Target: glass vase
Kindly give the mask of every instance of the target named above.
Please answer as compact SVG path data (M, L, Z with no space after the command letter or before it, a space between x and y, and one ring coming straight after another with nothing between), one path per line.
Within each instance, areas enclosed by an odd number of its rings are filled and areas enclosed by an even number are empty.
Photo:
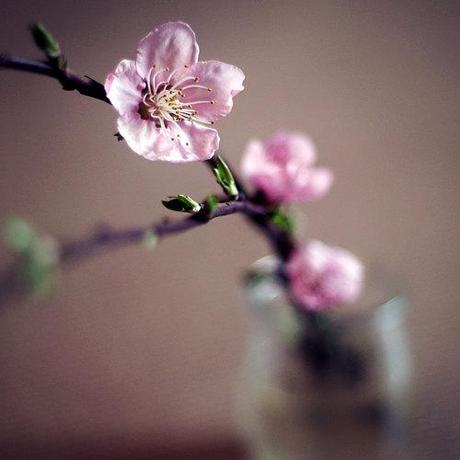
M258 262L247 278L246 291L250 314L248 343L241 388L239 392L239 420L251 448L252 458L264 460L389 459L409 458L407 447L407 429L411 403L411 363L406 326L407 303L402 295L381 284L382 277L368 277L364 294L359 303L321 315L300 315L287 301L273 273L274 259L265 259Z

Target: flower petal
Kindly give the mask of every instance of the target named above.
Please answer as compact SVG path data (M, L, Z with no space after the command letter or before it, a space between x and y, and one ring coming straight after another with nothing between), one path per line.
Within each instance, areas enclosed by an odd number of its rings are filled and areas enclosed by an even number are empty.
M323 197L329 190L333 184L334 178L333 173L327 168L319 167L317 168L311 168L308 180L303 185L298 183L299 191L297 200L302 201L312 201Z
M188 24L181 22L169 22L160 26L143 38L138 45L136 62L138 73L145 78L153 64L158 71L167 67L174 69L191 65L197 62L199 49L194 32Z
M174 149L174 143L163 133L158 129L153 121L142 119L138 113L130 115L119 117L117 125L119 133L122 135L129 146L133 151L149 160L161 160L168 156Z
M267 198L272 202L282 202L286 194L286 175L277 164L267 159L266 151L262 142L258 140L251 140L248 144L243 155L241 168L243 176L257 189L263 191Z
M137 112L142 98L142 92L144 85L142 78L138 75L134 61L128 60L122 60L118 65L114 71L107 76L104 86L108 98L117 111L122 115L130 113Z
M219 145L219 137L217 131L211 128L191 123L171 124L163 132L150 120L144 120L137 114L119 117L118 122L118 131L124 138L131 149L148 160L166 161L176 163L207 160L213 156Z
M251 139L248 143L242 158L241 167L242 173L247 179L251 180L255 176L263 172L268 164L265 160L265 153L262 142L256 139Z
M313 143L309 137L297 132L280 132L265 141L251 141L244 152L242 164L242 171L247 180L258 190L262 192L271 203L288 203L308 201L312 201L322 197L331 187L333 180L333 173L328 168L317 168L313 164L316 158L316 151Z
M180 124L172 125L167 129L175 140L174 143L175 149L165 157L160 159L172 162L204 161L212 157L219 146L220 139L216 130L211 128L193 123L183 122Z
M291 166L294 170L299 167L312 165L316 160L317 155L315 146L311 139L311 138L300 132L278 132L265 142L265 147L270 158L278 163L286 163L288 170Z
M287 263L286 268L292 291L300 303L308 310L323 310L349 303L354 302L362 290L364 271L362 263L352 254L347 250L337 247L328 246L317 240L312 240L295 249Z
M182 100L187 103L191 103L194 109L198 112L197 116L202 119L210 122L225 116L231 111L233 104L232 98L244 89L243 82L245 78L244 74L238 67L217 61L207 61L203 62L199 62L190 67L182 76L192 76L198 78L198 85L206 88L189 88L184 90L185 98ZM198 101L209 101L209 103L194 104ZM194 85L193 81L192 83L182 86L185 88L190 85Z

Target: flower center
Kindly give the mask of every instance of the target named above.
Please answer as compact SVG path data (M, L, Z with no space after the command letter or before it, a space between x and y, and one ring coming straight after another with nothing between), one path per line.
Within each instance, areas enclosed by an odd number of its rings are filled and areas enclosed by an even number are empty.
M203 104L214 104L214 100L203 100L187 102L182 101L185 97L184 91L191 89L199 89L211 92L211 88L199 84L199 78L194 76L188 76L179 80L175 83L172 82L172 78L178 69L172 71L169 75L166 80L160 78L160 75L169 72L169 68L162 69L155 72L155 65L150 70L146 80L147 85L138 111L143 119L152 119L158 128L165 129L169 123L177 126L177 122L188 121L209 124L213 124L213 122L208 122L200 118L196 106Z

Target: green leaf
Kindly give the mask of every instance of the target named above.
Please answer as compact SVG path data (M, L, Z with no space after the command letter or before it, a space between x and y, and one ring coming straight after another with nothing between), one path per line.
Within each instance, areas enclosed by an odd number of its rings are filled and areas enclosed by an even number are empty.
M230 169L223 159L219 156L216 156L217 164L213 171L214 174L218 183L223 189L226 194L233 198L237 197L239 194L236 184L235 180Z
M288 233L292 233L295 227L293 219L286 213L282 209L278 207L272 213L270 220L270 222L277 226L281 230Z
M143 240L142 243L145 248L150 251L151 251L156 247L158 240L158 238L155 233L151 230L147 230L144 234Z
M166 200L162 200L162 204L167 208L174 211L184 212L191 213L198 213L201 209L201 205L190 197L189 195L180 194L176 196L170 197Z
M3 226L3 239L7 247L13 251L20 253L25 251L32 246L37 237L35 230L24 220L19 218L10 218Z

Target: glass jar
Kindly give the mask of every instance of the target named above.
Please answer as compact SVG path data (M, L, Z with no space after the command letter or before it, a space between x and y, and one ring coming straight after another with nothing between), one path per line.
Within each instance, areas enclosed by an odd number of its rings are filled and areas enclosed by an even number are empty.
M239 419L256 459L305 460L407 458L406 431L410 405L411 363L406 326L407 303L403 296L381 285L381 277L367 277L365 293L358 304L319 315L300 315L287 301L274 275L274 260L265 258L258 262L247 278L246 289L250 313L249 337L242 383L239 393Z

